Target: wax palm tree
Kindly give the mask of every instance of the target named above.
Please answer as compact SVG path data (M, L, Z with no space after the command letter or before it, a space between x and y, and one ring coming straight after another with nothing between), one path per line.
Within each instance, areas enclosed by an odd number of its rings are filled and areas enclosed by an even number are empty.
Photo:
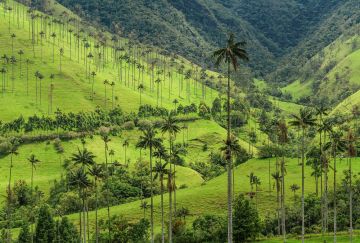
M8 225L8 235L11 240L11 231L12 225L11 227L12 221L11 204L13 200L12 201L13 194L12 196L11 185L12 175L13 161L13 157L18 155L18 147L19 143L17 139L13 138L10 142L9 145L8 154L10 154L10 163L9 174L8 191L7 189L8 195L8 199L9 203L7 213L7 219L9 220Z
M336 242L337 238L337 201L336 197L337 189L337 157L339 152L343 152L346 151L346 141L342 138L342 134L343 133L334 131L330 135L330 141L325 144L324 146L324 150L329 150L332 155L334 163L333 166L333 173L334 171L333 178L333 191L334 197L333 201L334 213L334 242Z
M80 165L83 171L84 169L84 171L89 168L90 168L90 166L94 165L95 162L94 161L95 156L92 152L88 151L85 147L82 151L78 147L78 151L77 153L73 153L70 159L74 162L75 165Z
M324 166L324 162L325 160L323 159L325 155L323 153L323 138L324 132L321 128L324 121L323 117L328 115L328 111L329 109L325 102L320 102L315 108L315 115L318 116L318 125L319 129L318 130L319 136L319 140L320 160L320 171L321 191L321 208L322 228L322 234L324 237L325 231L325 223L324 214L325 208L324 201L324 195L322 189L322 184L323 178L322 178Z
M149 207L148 202L146 201L142 201L140 205L140 207L143 211L143 219L147 218L146 217L146 211Z
M180 102L176 99L173 100L175 115L177 112L177 104Z
M106 182L106 200L107 208L108 226L108 238L111 239L111 227L110 216L110 212L109 191L109 187L108 182L109 176L108 157L108 144L111 140L109 137L108 132L103 132L101 135L102 139L104 143L105 161L105 175L104 175Z
M39 33L41 41L40 45L41 53L41 62L43 59L43 39L45 35L45 33L46 32L42 31Z
M97 75L95 71L92 71L90 75L92 76L92 85L91 98L93 101L94 97L94 91L95 77Z
M53 42L52 45L53 43L52 58L54 64L55 62L55 42L56 34L54 31L51 35L52 40L53 38Z
M281 169L281 210L282 228L283 240L286 241L286 226L285 203L285 175L286 171L285 166L285 154L286 153L282 152ZM278 138L277 140L281 147L284 147L288 141L288 131L286 123L284 120L283 120L278 123L277 128L278 126Z
M323 133L323 140L322 144L321 149L322 150L321 155L321 162L323 167L324 173L324 189L323 198L324 210L323 215L324 213L323 232L323 236L324 236L328 229L328 178L329 164L329 160L326 155L324 151L324 146L323 144L326 143L327 134L331 134L333 131L334 122L330 119L325 119L320 125L318 129L320 131L319 132Z
M281 187L281 175L277 170L276 172L272 173L272 177L275 181L277 196L277 217L278 225L277 229L278 231L278 235L280 235L281 225L280 215L281 205L280 207L281 201L280 197Z
M105 107L106 110L107 106L107 85L109 85L110 84L108 80L104 80L103 82L105 90L104 88L105 99L104 101Z
M28 159L28 161L31 165L31 193L33 196L33 183L34 173L34 169L36 169L36 165L41 162L40 161L40 160L36 158L37 157L33 154L32 153ZM31 242L33 242L33 223L35 222L32 222L31 227ZM32 210L33 212L33 207ZM31 213L32 215L32 212Z
M160 85L162 81L161 82L161 78L160 80L159 78L155 80L155 82L157 85L157 108L159 106L159 102L160 92Z
M244 60L248 60L248 56L246 51L242 48L245 43L243 42L236 42L234 34L230 34L227 43L225 47L214 52L213 56L217 59L215 63L217 67L224 61L227 65L228 82L227 87L227 138L229 146L228 149L227 157L226 157L228 165L227 173L228 175L228 189L227 187L228 193L228 242L231 243L233 238L232 213L232 180L231 176L232 162L230 148L231 131L230 120L230 97L231 87L230 83L231 65L236 72L238 65L238 59Z
M173 175L172 179L173 187L173 191L172 189L169 193L170 204L169 202L169 217L173 216L172 215L172 192L174 192L174 211L176 215L176 166L174 162L173 146L173 142L176 138L176 134L179 133L181 128L178 124L178 119L175 117L170 113L168 116L163 119L161 126L161 130L163 134L168 133L169 139L169 156L170 166L169 170ZM172 220L169 220L169 240L171 243L172 239Z
M353 197L352 178L353 174L352 167L352 157L356 157L357 153L355 144L356 140L356 138L351 129L348 133L347 138L347 154L349 158L349 228L350 238L350 242L352 242L353 236Z
M127 149L129 146L129 139L125 139L122 145L124 149L124 162L126 165L127 159Z
M61 48L59 50L59 68L60 74L62 71L62 58L64 54L64 50L65 49Z
M83 210L82 220L81 220L83 225L79 228L83 228L82 233L83 231L83 237L82 242L86 243L87 236L86 231L87 227L86 226L86 209L85 205L86 195L85 190L92 185L88 177L86 172L81 168L80 168L75 171L76 172L71 172L71 175L70 184L75 185L77 186L79 191L79 195L82 200L82 204Z
M157 133L153 128L149 128L145 130L143 130L143 134L141 135L137 144L136 147L142 149L149 149L150 166L151 196L150 211L151 237L151 243L154 243L154 224L153 197L153 189L154 185L153 180L153 165L152 161L153 155L153 150L161 146L162 141L161 139L156 137Z
M4 67L2 67L0 71L0 72L2 75L2 94L4 94L6 89L6 77L7 69Z
M90 175L93 176L94 180L95 194L95 235L96 243L100 242L99 241L98 218L98 189L97 184L100 179L103 178L104 174L103 175L104 169L102 165L95 164L94 163L92 167L89 171Z
M296 193L300 188L300 186L296 184L292 184L290 187L291 190L294 194L294 203L296 198Z
M140 96L140 107L142 104L142 93L144 89L144 85L143 84L139 84L138 87L139 92Z
M12 51L12 55L14 55L14 40L16 37L17 36L13 33L12 35L11 33L11 41Z
M115 82L111 82L110 84L111 88L111 92L113 93L111 93L112 97L112 110L114 107L114 96Z
M23 50L19 50L18 52L19 58L19 65L20 73L20 77L22 77L22 55L24 55L24 51Z
M156 163L154 168L153 169L154 174L155 172L154 179L154 180L159 179L160 185L161 204L161 227L162 243L166 242L165 241L164 224L164 202L163 198L164 188L164 176L168 174L167 166L168 164L167 162L163 164L160 161Z
M292 114L292 121L290 121L290 125L291 125L298 128L298 129L302 131L301 142L301 161L302 173L301 171L302 179L302 192L301 201L302 227L302 232L301 236L302 238L302 242L304 242L305 230L305 214L304 209L305 201L304 203L305 189L305 133L308 127L313 126L316 124L316 120L313 116L313 112L309 109L302 108L301 110L300 108L299 114Z

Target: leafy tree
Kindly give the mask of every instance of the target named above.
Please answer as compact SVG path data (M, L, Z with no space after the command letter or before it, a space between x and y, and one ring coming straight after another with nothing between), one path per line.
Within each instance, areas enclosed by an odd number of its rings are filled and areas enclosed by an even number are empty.
M80 237L76 228L74 224L70 222L68 218L67 217L63 217L61 220L61 221L58 226L58 233L56 242L65 243L74 243L79 242L80 238Z
M234 202L234 242L245 242L248 240L254 240L261 230L261 222L258 213L249 200L245 199L244 195L239 195Z
M56 234L55 227L55 223L53 219L50 211L50 207L45 204L40 207L37 221L36 226L34 241L38 243L49 243L54 242Z
M32 236L29 230L29 224L25 223L24 223L21 228L20 231L18 238L18 243L31 243L32 241Z

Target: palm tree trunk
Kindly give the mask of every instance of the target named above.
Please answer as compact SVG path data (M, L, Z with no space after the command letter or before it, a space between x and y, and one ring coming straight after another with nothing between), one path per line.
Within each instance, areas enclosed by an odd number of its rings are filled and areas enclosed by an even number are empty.
M165 241L164 226L164 211L163 196L163 177L161 176L160 178L161 182L160 180L161 186L161 218L162 222L161 220L162 230L161 228L162 236L162 243L166 242Z
M154 222L153 199L153 174L152 155L153 151L152 150L152 146L150 146L150 171L151 189L151 200L150 211L151 218L150 216L151 232L151 243L154 243Z
M301 235L302 243L304 243L305 229L305 222L304 201L305 187L304 189L305 179L305 157L304 159L305 153L305 147L304 149L305 143L304 139L305 133L305 128L303 128L302 131L302 144L301 153L301 157L302 165L301 163L302 173L302 189L301 204L301 208L302 226L302 231Z
M95 177L95 195L96 199L95 204L95 227L96 243L100 242L99 241L98 236L99 231L98 230L98 193L97 184L97 180Z
M285 157L283 157L282 162L281 170L282 178L282 195L281 199L282 199L281 205L282 209L282 227L283 241L286 242L286 228L285 207Z
M352 161L350 156L349 161L349 195L349 213L350 229L349 228L350 234L350 243L352 243L353 233L353 203L352 180Z
M337 190L336 185L336 175L337 171L336 164L336 153L334 153L334 180L333 184L334 196L334 243L336 243L337 239L337 203L336 194Z
M230 123L230 61L228 61L228 73L227 94L227 141L228 145L227 150L227 160L228 164L227 173L227 184L228 182L227 188L227 192L228 196L227 200L228 212L228 243L232 243L233 241L232 237L233 237L232 215L232 175L231 171L232 169L230 145L230 138L231 140L230 133L230 128L231 130Z

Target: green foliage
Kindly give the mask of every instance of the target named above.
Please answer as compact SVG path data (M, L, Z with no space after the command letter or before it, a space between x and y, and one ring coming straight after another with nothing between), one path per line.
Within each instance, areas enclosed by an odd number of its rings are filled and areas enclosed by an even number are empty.
M55 223L52 217L52 215L50 211L50 207L45 204L40 207L39 212L37 219L35 234L34 241L40 243L50 243L54 241L56 237Z
M16 242L21 243L29 243L33 242L30 240L32 240L31 235L29 228L29 224L25 223L24 223L20 230L19 236L18 237L18 241Z
M57 223L57 228L58 226L57 233L56 242L67 243L72 243L79 242L80 237L78 232L74 224L70 222L68 218L67 217L63 217L60 222Z
M248 240L254 240L258 236L261 231L262 227L260 219L257 211L250 201L246 199L243 195L239 195L235 200L233 205L234 211L233 219L234 227L234 240L237 242L244 242Z

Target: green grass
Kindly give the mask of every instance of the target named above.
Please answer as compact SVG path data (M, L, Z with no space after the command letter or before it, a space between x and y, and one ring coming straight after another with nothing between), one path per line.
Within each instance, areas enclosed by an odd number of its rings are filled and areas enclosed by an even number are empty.
M35 113L46 114L48 110L48 93L50 82L50 74L55 74L54 84L53 109L59 108L64 111L92 110L97 106L104 106L105 101L103 80L115 81L114 95L116 99L115 103L128 112L136 111L140 104L140 95L136 85L128 87L124 86L125 74L123 70L123 83L120 83L117 71L112 62L107 63L105 70L97 72L95 80L95 98L91 101L91 85L86 75L83 55L79 62L75 50L74 37L72 37L72 60L70 60L70 37L61 38L59 26L55 25L51 31L57 34L55 49L55 62L52 61L53 44L47 32L43 42L43 57L41 61L41 46L39 40L35 47L35 57L33 57L32 46L29 36L29 22L26 17L23 27L23 17L20 16L20 28L11 17L10 32L7 21L0 21L0 53L9 55L13 55L11 48L12 42L10 36L13 32L16 36L14 40L14 55L18 61L14 66L14 75L12 75L12 64L6 65L7 71L7 92L0 98L2 103L12 105L0 107L1 120L9 120L21 114L26 117ZM190 97L187 96L185 79L183 89L179 91L179 82L184 76L176 72L175 68L170 69L173 77L172 86L169 98L170 79L166 77L161 84L162 88L160 95L162 99L162 107L173 108L172 101L176 98L183 104L193 103L198 104L201 100L201 84L193 79L189 79L190 87ZM145 65L144 82L145 89L142 96L142 103L156 105L156 87L152 92L149 88L151 72L150 71L150 64L141 59L141 63ZM42 90L42 104L36 104L35 79L34 73L38 70L44 75ZM205 86L206 94L205 102L210 104L217 95L216 91ZM26 91L26 59L30 59L29 72L29 96ZM59 69L59 51L60 47L64 48L64 55L62 63L62 73ZM91 47L89 51L95 55L96 50L94 48L96 42L93 38L88 38ZM22 57L22 76L20 76L20 58L17 53L21 48L25 53ZM107 98L108 106L111 106L111 89L109 85ZM187 60L182 62L186 70L190 69L190 64ZM96 68L93 60L90 70L95 72ZM14 92L12 92L12 77L14 82ZM162 68L156 66L155 73ZM137 70L134 78L139 79ZM111 49L107 46L107 51L110 55ZM215 75L215 73L208 71L209 75ZM22 5L15 4L20 7L22 12ZM198 86L195 93L194 86ZM4 19L8 20L7 13ZM181 63L180 59L174 61ZM123 63L125 68L130 68ZM35 25L39 25L39 19Z
M330 97L338 96L342 94L338 92L344 85L336 81L336 74L349 82L348 86L353 86L360 87L360 47L360 39L359 35L355 35L350 38L342 36L340 37L328 46L322 50L321 55L320 53L311 58L311 60L305 65L305 69L312 64L310 62L320 62L317 60L321 59L320 66L316 71L323 70L331 63L335 63L336 65L332 67L326 75L324 80L321 81L319 95ZM296 100L302 97L312 95L312 85L316 77L316 73L314 73L304 81L297 80L282 89L284 91L290 92L295 100ZM356 43L357 48L353 49L353 43Z
M190 210L190 215L187 219L188 224L197 217L208 213L220 215L225 215L227 189L226 188L226 173L201 185L186 189L178 190L177 195L177 199L178 207L184 206ZM274 214L276 205L276 193L273 189L273 180L271 180L271 192L269 192L268 177L268 160L253 159L248 162L239 166L235 170L235 190L236 194L250 192L249 178L246 176L253 172L260 178L262 183L258 193L258 208L261 218L268 214ZM290 189L291 184L296 184L301 185L301 168L298 164L297 159L287 159L287 173L285 181L286 185L286 196L287 194L286 202L289 206L293 203L294 197ZM137 201L117 206L111 208L111 213L114 214L122 215L130 220L136 220L142 218L142 212L139 207L140 203L138 200ZM306 167L306 173L305 190L306 194L315 193L315 185L314 178L310 176L311 171L310 167ZM160 224L160 207L159 196L155 196L155 221L158 228ZM342 171L348 168L346 161L338 162L338 180L340 181L342 177ZM355 173L360 171L360 157L353 163ZM99 212L101 218L106 218L106 210L102 208ZM275 160L271 159L271 172L275 171ZM329 176L329 190L331 190L332 180L332 176ZM77 215L75 214L69 217L76 222ZM94 213L89 214L93 222ZM165 205L167 208L167 196L165 196L166 201ZM253 199L253 203L256 203L256 199Z

